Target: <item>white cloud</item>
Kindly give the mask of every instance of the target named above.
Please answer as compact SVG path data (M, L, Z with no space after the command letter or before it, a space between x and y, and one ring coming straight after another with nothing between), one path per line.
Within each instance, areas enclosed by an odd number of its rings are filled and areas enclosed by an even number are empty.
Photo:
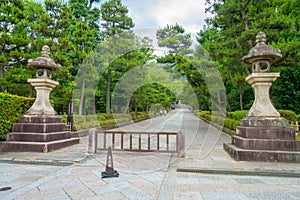
M128 7L130 17L132 17L135 24L135 29L146 28L154 28L163 27L169 24L173 24L177 23L183 26L187 32L195 33L200 31L205 23L204 20L209 15L205 11L205 0L149 0L145 1L129 0L124 0L123 4Z
M153 17L158 21L160 26L164 26L167 24L173 24L177 23L181 25L185 28L187 32L197 32L201 29L204 24L204 19L208 16L205 12L205 0L200 1L198 0L166 0L158 4L157 4L155 9L156 11Z
M176 23L182 25L187 33L192 33L192 38L194 43L193 46L195 46L196 40L196 34L202 29L204 24L205 24L204 19L208 17L209 15L205 13L205 0L139 0L122 0L123 4L129 9L129 15L133 20L135 24L135 33L142 37L148 37L152 39L155 51L155 54L161 56L165 55L169 51L165 48L161 48L157 46L156 31L159 27L163 27L167 25L167 24L172 25Z

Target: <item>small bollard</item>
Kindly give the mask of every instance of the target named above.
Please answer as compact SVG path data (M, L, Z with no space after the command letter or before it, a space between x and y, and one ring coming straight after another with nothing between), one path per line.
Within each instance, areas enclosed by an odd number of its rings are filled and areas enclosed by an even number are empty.
M101 178L106 178L119 177L119 173L115 170L114 169L113 162L112 151L111 147L108 148L107 159L106 164L106 168L105 172L101 172Z

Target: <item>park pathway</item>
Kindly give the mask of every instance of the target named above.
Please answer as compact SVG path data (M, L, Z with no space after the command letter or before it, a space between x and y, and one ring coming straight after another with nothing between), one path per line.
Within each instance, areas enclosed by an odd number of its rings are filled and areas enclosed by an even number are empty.
M149 153L113 152L114 167L121 175L117 178L101 179L101 172L105 170L106 156L107 152L101 151L93 155L87 153L86 137L81 138L80 144L45 154L39 153L6 153L0 155L0 187L12 187L6 191L0 191L0 199L38 199L49 200L56 199L61 200L78 199L101 200L115 200L131 199L135 200L154 199L176 199L180 200L191 199L219 199L246 199L300 199L300 164L239 162L232 160L223 150L222 146L223 142L230 142L230 137L208 124L199 119L187 109L179 109L170 112L165 116L158 117L120 128L124 131L184 131L186 138L186 150L184 158L177 158L175 154L163 153ZM257 176L257 172L265 172L264 176Z

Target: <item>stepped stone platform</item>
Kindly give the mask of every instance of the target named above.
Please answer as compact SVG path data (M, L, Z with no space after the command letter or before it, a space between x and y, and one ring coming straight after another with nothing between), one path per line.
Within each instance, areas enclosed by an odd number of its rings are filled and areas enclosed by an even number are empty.
M300 141L295 140L295 131L288 127L288 121L282 118L270 119L266 119L251 117L241 120L241 126L237 126L237 132L235 136L232 136L232 144L224 144L224 148L235 160L244 161L253 161L276 162L287 162L300 163Z
M7 134L7 141L0 143L0 152L47 152L59 149L68 146L79 143L79 138L72 138L70 131L66 131L66 125L59 116L40 115L34 116L28 115L24 115L19 118L18 123L15 123L13 126L12 132Z

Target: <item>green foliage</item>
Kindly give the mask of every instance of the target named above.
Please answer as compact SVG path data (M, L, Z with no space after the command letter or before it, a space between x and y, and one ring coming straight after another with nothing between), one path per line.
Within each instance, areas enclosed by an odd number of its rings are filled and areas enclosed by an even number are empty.
M224 127L228 128L228 129L236 131L236 127L240 125L240 121L238 120L233 119L229 118L225 118L224 123Z
M6 91L14 94L26 96L34 96L34 92L27 82L27 79L34 76L34 71L28 69L27 59L33 59L40 56L40 52L43 45L48 45L51 50L51 57L58 63L62 65L61 70L53 74L53 79L60 83L58 87L54 89L51 94L55 104L55 110L59 113L65 113L72 95L72 89L74 85L74 79L77 74L79 66L86 57L98 43L100 40L100 32L98 23L100 15L100 10L94 7L93 3L100 1L98 0L87 1L73 0L69 2L58 0L47 0L38 2L30 0L8 0L1 3L0 27L1 31L0 42L4 44L0 49L0 91Z
M1 23L0 30L1 34L0 35L0 41L1 45L0 50L0 78L4 78L3 77L4 68L10 67L8 68L19 66L26 63L26 58L29 58L27 53L28 49L28 44L30 43L30 39L28 35L28 31L26 28L26 13L24 9L24 2L21 0L9 0L7 1L1 1L0 8L1 12L0 19L0 25ZM0 92L4 90L2 86Z
M158 42L158 46L161 47L166 47L170 49L169 53L174 54L189 55L192 51L188 48L192 45L191 34L187 34L182 26L176 23L175 25L167 25L166 27L160 28L157 30L156 35Z
M197 113L198 115L199 116L206 119L210 121L211 119L211 115L210 111L200 111Z
M272 85L270 94L273 102L277 110L278 109L283 109L292 110L296 112L296 113L300 113L300 79L299 81L300 73L300 68L292 69L294 68L288 67L283 67L279 68L280 76Z
M280 116L290 121L291 124L291 122L295 122L297 121L297 117L296 113L290 110L278 110L278 111L280 114Z
M134 113L135 112L128 114L112 114L100 113L96 115L75 115L73 116L74 122L73 127L73 131L86 130L84 129L94 128L100 126L105 126L114 124L119 123L131 121L131 120L142 119L149 117L149 114L148 114L144 112L140 112ZM67 122L67 115L62 115L63 122Z
M27 28L28 21L27 18L27 13L24 1L18 0L8 0L6 1L1 1L0 6L1 13L0 16L0 41L1 45L0 50L0 92L6 91L11 92L15 94L22 93L26 95L30 94L30 90L28 90L28 87L22 87L22 84L26 83L25 77L31 76L30 72L24 70L28 69L27 64L27 60L30 56L29 51L29 47L30 41L29 32ZM12 74L9 74L11 70ZM17 88L23 88L23 90Z
M228 117L233 119L236 120L240 120L246 117L246 115L248 111L249 110L239 110L241 111L227 112Z
M106 91L105 96L106 113L111 113L111 98L112 84L113 74L116 66L113 66L116 61L122 60L122 57L120 60L118 57L131 51L136 49L134 48L130 48L134 43L132 39L133 38L130 29L134 27L134 24L131 18L127 16L128 12L127 7L122 4L121 0L109 0L101 5L101 18L102 22L101 24L104 30L102 31L103 36L106 40L104 46L109 50L105 52L105 59L108 64L106 75L107 73ZM125 34L117 35L124 32L128 35L123 36ZM117 65L117 67L121 67L123 65Z
M184 103L189 104L192 102L192 106L197 109L204 110L217 110L225 116L225 107L226 101L224 84L223 83L222 78L216 66L216 63L210 59L206 51L199 45L195 50L189 57L177 54L175 55L170 54L164 57L161 57L156 60L160 63L167 63L167 65L171 63L171 67L179 74L180 74L182 79L186 79L188 83L185 88L186 89L181 97L186 97L183 100ZM189 97L193 96L198 102L196 103ZM189 86L191 89L188 90Z
M103 33L104 37L110 36L114 36L114 35L122 32L125 30L129 30L134 27L134 24L131 18L127 16L128 12L128 11L127 7L122 4L121 0L108 0L108 1L102 4L101 7L101 20L104 22L101 24L104 29Z
M18 121L18 117L24 115L26 111L30 108L34 101L34 99L32 98L27 98L9 94L5 93L0 93L0 108L1 106L0 113L0 140L2 140L6 138L6 134L12 130L13 123L15 123Z
M200 32L198 40L217 64L221 72L226 89L229 105L228 110L249 109L254 98L251 88L242 81L245 75L250 73L250 66L243 64L242 57L248 54L249 50L255 45L255 35L260 31L266 32L268 45L281 49L283 57L278 63L272 65L271 70L280 67L281 75L273 85L271 89L272 98L277 109L287 109L299 112L300 101L299 98L299 64L300 55L298 50L300 46L300 31L299 20L300 13L298 0L277 0L271 1L267 0L255 1L242 0L222 1L214 1L206 0L207 6L206 11L212 13L212 17L206 18L206 26L204 30Z
M200 111L196 114L199 116L209 121L211 121L217 124L222 125L226 128L232 130L236 131L236 127L240 125L240 120L238 120L230 118L225 118L219 115L211 114L211 112L209 111Z

